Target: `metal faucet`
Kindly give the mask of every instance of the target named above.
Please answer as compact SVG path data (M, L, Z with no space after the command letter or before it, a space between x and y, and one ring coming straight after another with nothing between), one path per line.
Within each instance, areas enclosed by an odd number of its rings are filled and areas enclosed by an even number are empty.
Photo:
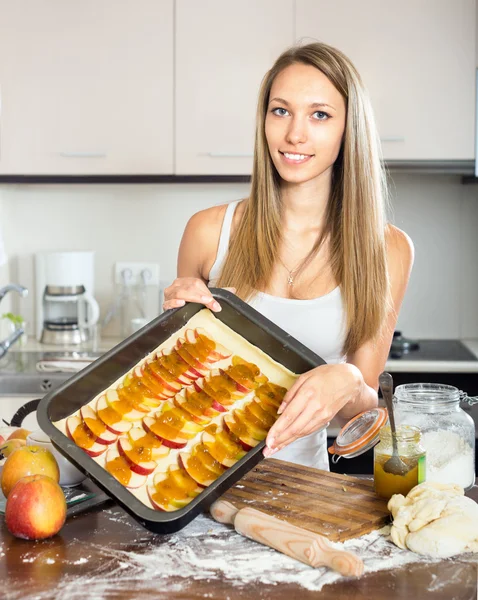
M13 344L25 333L24 328L20 327L14 330L9 337L4 340L0 342L0 359L3 358L12 344ZM21 297L26 297L28 294L28 289L20 285L14 284L10 284L0 289L0 302L8 292L15 291L21 295Z

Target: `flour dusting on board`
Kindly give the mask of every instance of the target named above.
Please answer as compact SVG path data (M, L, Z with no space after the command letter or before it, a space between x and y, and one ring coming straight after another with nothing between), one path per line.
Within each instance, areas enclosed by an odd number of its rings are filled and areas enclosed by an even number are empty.
M318 591L325 585L343 578L338 574L325 568L314 569L269 548L245 538L227 526L217 523L207 516L200 516L179 532L165 536L153 536L137 525L120 509L116 507L108 510L108 519L126 521L138 530L138 537L126 547L101 547L92 543L91 551L101 554L102 560L98 562L79 558L69 565L85 565L81 573L60 578L53 589L28 596L28 590L19 588L8 592L8 600L81 600L85 599L85 589L90 600L107 600L120 595L121 591L134 590L136 600L146 596L148 591L153 591L157 594L192 592L201 580L210 591L223 580L234 587L246 587L258 582L265 585L295 584L312 591ZM365 564L365 573L395 568L413 562L432 562L429 558L421 557L410 552L401 550L388 541L387 527L356 539L333 545L353 552L362 558ZM222 595L211 595L207 597L218 598Z

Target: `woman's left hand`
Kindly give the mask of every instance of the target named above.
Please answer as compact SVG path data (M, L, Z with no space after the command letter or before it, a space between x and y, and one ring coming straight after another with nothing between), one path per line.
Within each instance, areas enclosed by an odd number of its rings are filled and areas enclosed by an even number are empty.
M347 403L352 402L359 397L364 385L364 380L358 368L348 363L323 365L299 376L293 385L286 394L279 410L280 417L272 427L268 434L263 455L268 457L299 438L308 435L326 425Z

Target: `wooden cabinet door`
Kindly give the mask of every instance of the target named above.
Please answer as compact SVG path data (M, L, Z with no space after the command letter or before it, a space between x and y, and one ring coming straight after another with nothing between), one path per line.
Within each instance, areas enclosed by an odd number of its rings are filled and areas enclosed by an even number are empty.
M245 0L237 3L221 0L176 0L176 65L175 92L176 174L251 174L256 106L261 80L280 53L293 43L293 0Z
M173 170L173 0L84 0L80 2L51 0L0 0L0 90L2 103L0 121L0 174L171 174Z
M306 36L335 46L350 57L360 72L370 93L380 133L385 158L407 160L473 159L474 154L475 86L475 39L476 33L475 0L402 0L398 1L366 0L359 2L351 0L296 0L296 40Z

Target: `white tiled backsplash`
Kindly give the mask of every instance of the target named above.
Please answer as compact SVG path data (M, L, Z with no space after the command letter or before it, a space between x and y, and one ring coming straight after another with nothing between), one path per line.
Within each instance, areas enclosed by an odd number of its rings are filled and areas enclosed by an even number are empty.
M41 250L69 250L92 249L96 251L95 293L104 315L113 298L113 266L116 261L159 261L163 286L175 277L177 252L181 236L188 218L198 210L247 196L248 186L239 184L176 184L167 185L0 185L0 221L9 258L8 266L0 267L0 285L12 280L32 288L30 298L20 306L14 302L12 307L21 311L29 321L33 322L33 254ZM461 184L459 176L392 174L393 222L408 233L414 241L416 252L414 270L399 320L399 327L409 336L439 338L478 338L478 186ZM1 313L11 306L6 299L0 308Z

